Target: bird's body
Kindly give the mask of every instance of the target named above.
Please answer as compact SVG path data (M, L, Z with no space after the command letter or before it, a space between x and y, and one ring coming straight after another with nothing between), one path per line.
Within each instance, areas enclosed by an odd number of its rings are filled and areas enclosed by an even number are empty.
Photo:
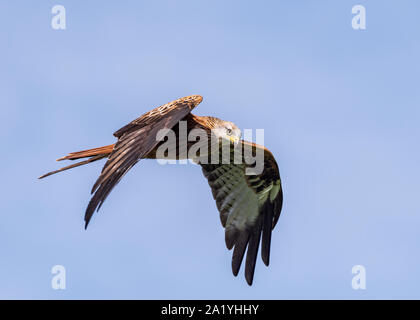
M85 221L87 226L95 210L99 209L110 192L128 170L142 159L193 159L201 165L203 172L209 183L219 211L222 224L225 228L225 238L228 249L234 248L232 263L232 271L236 276L247 248L247 253L245 274L248 284L252 284L256 260L260 239L262 239L262 256L264 263L268 266L271 238L271 232L279 217L282 205L282 194L281 183L277 164L271 152L262 146L241 140L241 132L234 124L214 117L204 117L191 114L191 110L202 101L202 97L197 95L182 98L156 108L136 119L114 133L118 139L116 143L102 147L71 153L57 160L88 159L41 176L40 178L105 158L108 159L92 190L93 196L86 210ZM251 166L246 156L247 148L251 153L262 152L264 169L260 173L248 175L247 171ZM162 131L169 131L173 132L166 139L158 138ZM241 162L232 161L239 149ZM222 149L223 142L228 141L226 154ZM227 153L229 161L224 161Z

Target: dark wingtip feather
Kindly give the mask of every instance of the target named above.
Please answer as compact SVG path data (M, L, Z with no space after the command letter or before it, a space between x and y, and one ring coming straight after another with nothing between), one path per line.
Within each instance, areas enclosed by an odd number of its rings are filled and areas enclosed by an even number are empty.
M237 242L236 242L232 257L232 271L234 276L237 276L241 266L246 249L249 239L249 233L248 231L244 231L238 238Z
M84 229L86 230L88 226L93 215L93 211L92 213L88 212L86 212L84 220L85 220L85 224Z
M85 213L84 222L85 220L85 230L86 230L89 223L92 217L96 207L97 206L96 202L96 198L94 195L90 201L86 210Z
M248 284L252 285L254 274L256 262L261 236L262 221L262 217L259 217L254 226L252 230L250 235L247 253L245 268L245 277Z
M102 175L100 175L97 180L93 186L91 190L91 194L94 194L98 188L100 184L101 178Z
M232 249L237 239L239 234L237 229L231 229L229 228L225 230L225 241L227 249L230 250Z
M245 277L246 281L249 286L252 286L253 282L254 273L255 269L255 263L251 268L247 266L249 265L247 264L246 263L245 270Z
M267 258L265 258L263 257L262 259L264 263L268 268L269 264L269 256L268 254Z
M262 233L261 256L263 261L266 266L269 266L270 252L271 241L272 229L272 224L274 212L274 207L272 203L268 200L264 206L263 211L263 216L264 214L263 220Z

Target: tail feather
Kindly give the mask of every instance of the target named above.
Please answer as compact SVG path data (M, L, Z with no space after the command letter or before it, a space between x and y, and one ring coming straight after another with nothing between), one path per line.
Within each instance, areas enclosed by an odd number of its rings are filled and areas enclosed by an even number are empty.
M107 156L108 155L98 155L89 159L73 164L62 168L54 171L49 172L39 177L38 179L42 179L46 177L63 171L76 167L90 163L101 159Z
M57 161L68 160L73 160L90 157L89 159L82 161L76 163L51 172L44 174L38 178L41 179L54 174L86 164L108 157L111 152L112 152L114 145L110 145L106 146L82 151L69 153L68 155L61 158L57 159Z
M114 144L110 145L109 145L97 148L90 149L76 152L69 153L68 155L57 159L57 161L68 160L74 160L82 158L96 156L94 155L108 154L112 152L114 145Z

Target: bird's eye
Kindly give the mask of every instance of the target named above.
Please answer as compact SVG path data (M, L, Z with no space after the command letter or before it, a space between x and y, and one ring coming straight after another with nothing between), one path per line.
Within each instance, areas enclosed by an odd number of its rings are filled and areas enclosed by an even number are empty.
M229 129L227 129L227 134L230 135L232 134L232 129L227 128Z

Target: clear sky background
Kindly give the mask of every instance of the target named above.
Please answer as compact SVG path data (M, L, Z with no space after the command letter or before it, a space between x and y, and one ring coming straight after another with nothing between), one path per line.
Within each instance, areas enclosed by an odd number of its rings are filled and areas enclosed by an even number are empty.
M420 298L420 206L419 202L420 180L419 124L420 26L419 1L320 1L78 1L0 1L0 89L1 149L0 298L76 299L93 298L180 299L387 298ZM235 122L240 128L265 129L265 145L274 153L280 168L284 191L284 209L273 234L270 266L266 269L259 255L253 287L246 285L242 270L236 279L231 272L231 253L225 248L224 233L208 184L199 167L192 165L160 165L151 160L139 162L113 191L86 231L83 227L83 214L90 198L90 190L104 162L78 168L42 181L37 176L60 166L53 160L69 152L114 143L113 131L152 108L189 94L201 94L205 99L195 112L200 115L211 115ZM51 285L51 267L58 264L65 266L67 273L67 290L52 290ZM56 3L66 7L67 30L51 29L51 9ZM364 4L367 11L367 30L353 31L351 7ZM366 269L366 290L352 290L353 265L363 265Z

